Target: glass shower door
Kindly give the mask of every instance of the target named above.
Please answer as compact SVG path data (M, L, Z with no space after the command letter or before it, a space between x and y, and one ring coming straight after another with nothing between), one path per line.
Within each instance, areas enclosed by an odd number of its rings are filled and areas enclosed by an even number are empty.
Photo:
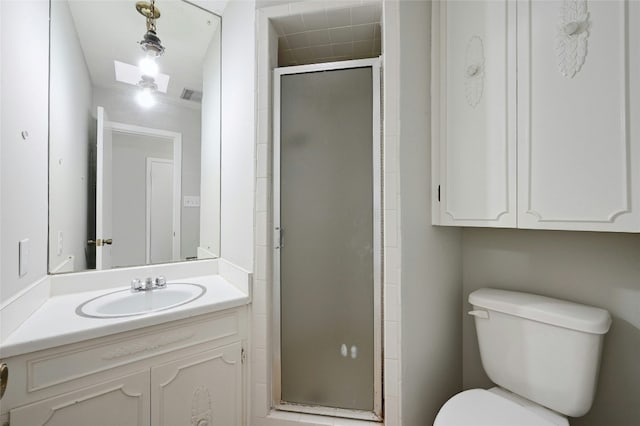
M280 75L279 139L276 143L276 225L280 233L280 241L276 250L276 274L279 278L280 326L280 401L284 403L376 412L376 385L380 377L378 328L376 322L379 291L380 242L379 197L379 110L374 99L374 67L364 66Z

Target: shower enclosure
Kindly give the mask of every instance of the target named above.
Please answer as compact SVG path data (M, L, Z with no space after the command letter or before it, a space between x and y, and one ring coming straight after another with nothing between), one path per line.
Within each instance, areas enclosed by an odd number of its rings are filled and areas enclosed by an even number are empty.
M279 409L375 420L382 419L382 359L381 306L382 248L380 116L380 59L367 59L281 68L274 70L274 369L273 402Z

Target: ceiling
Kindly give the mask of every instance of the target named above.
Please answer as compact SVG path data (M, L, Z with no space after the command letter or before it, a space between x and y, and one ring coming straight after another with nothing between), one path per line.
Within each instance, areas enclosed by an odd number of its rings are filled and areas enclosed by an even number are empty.
M381 22L382 4L377 2L351 7L325 9L321 11L291 15L272 19L271 21L279 36L279 44L278 48L279 66L297 65L376 57L381 53Z
M135 0L69 0L68 3L93 84L97 86L126 88L133 86L115 81L114 60L137 66L143 53L138 43L146 32L145 18L135 10ZM180 0L156 0L156 6L161 10L161 16L157 21L157 33L166 49L164 53L157 61L161 72L170 76L167 93L168 97L178 100L184 88L202 91L202 67L203 59L220 21L218 16Z

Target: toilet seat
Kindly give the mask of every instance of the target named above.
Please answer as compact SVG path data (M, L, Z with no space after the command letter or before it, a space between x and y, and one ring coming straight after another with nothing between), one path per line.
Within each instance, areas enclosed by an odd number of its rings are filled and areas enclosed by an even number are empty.
M563 426L568 426L569 424L566 418L536 405L529 401L522 403L516 402L520 398L512 394L508 396L506 391L496 388L491 390L479 389L473 389L462 392L449 399L441 408L434 422L434 426Z

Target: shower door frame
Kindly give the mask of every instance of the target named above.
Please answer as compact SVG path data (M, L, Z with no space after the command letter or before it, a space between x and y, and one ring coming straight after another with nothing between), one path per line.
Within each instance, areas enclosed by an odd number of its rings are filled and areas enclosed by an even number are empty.
M320 415L327 415L354 419L383 421L383 371L382 298L383 252L382 178L383 174L382 164L381 125L381 58L374 58L275 68L273 79L273 235L273 266L272 341L274 346L272 352L272 406L278 410ZM280 270L281 264L280 245L281 241L280 194L281 77L285 75L344 70L357 68L372 68L372 135L373 223L373 288L374 376L374 392L373 411L364 411L321 406L306 405L282 401L281 382L281 275Z

